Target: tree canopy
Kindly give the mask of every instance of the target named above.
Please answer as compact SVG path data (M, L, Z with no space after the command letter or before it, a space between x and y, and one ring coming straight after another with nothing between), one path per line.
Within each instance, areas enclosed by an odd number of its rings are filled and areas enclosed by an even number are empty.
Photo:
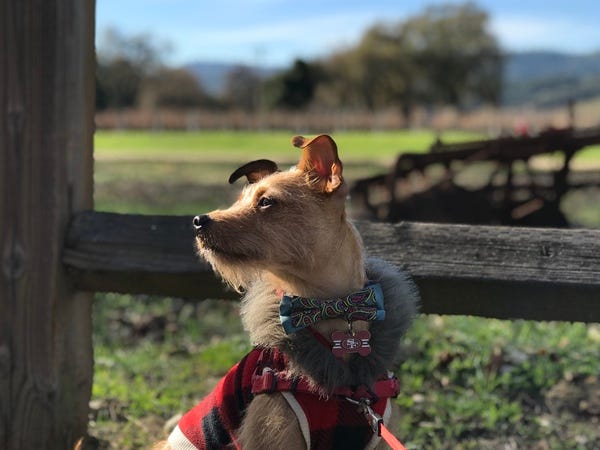
M396 107L408 120L416 107L430 108L445 105L463 108L486 103L497 104L501 98L503 63L502 52L494 35L490 32L488 14L473 3L460 4L440 4L426 8L421 13L402 21L379 23L367 30L356 45L316 61L297 60L288 68L265 80L253 69L241 66L231 71L225 81L225 88L218 98L209 98L198 79L181 69L166 69L161 62L167 47L143 35L128 38L113 30L106 32L98 51L97 90L98 108L131 106L152 107L181 107L212 106L233 107L251 111L261 108L302 110L310 106L329 108L344 108L374 110Z
M402 22L377 24L370 28L355 47L342 51L323 61L327 73L328 95L323 94L322 98L325 102L375 109L396 106L407 116L416 105L448 105L463 107L479 103L497 103L501 97L502 75L502 53L494 36L488 31L488 15L472 3L431 6L422 13Z
M295 109L303 109L311 103L319 81L319 70L317 66L306 62L302 60L297 59L290 68L268 80L265 85L264 102L268 108Z

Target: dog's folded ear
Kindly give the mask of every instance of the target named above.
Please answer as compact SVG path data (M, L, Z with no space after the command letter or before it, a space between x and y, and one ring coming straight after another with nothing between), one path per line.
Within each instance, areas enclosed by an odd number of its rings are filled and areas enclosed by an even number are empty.
M317 185L325 192L331 193L338 189L343 183L342 171L343 167L338 155L336 142L328 135L320 135L312 139L307 139L301 136L295 136L292 140L293 145L303 150L302 156L297 166L298 169L313 176L317 176Z
M231 174L228 181L231 184L243 176L246 176L249 183L254 183L271 174L278 171L278 168L276 163L272 161L264 159L260 159L248 163L240 167Z

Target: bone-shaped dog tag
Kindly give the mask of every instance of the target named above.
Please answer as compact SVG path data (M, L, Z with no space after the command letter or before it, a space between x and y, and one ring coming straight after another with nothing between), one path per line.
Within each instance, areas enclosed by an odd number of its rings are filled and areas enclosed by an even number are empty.
M331 339L333 344L332 351L335 356L339 358L347 354L357 353L361 356L366 356L371 353L371 348L369 342L371 335L369 331L364 330L356 332L346 331L334 331L331 335Z

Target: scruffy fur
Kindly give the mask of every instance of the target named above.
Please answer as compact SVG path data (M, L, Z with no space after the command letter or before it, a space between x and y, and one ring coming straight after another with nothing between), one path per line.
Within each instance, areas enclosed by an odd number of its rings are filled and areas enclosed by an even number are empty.
M218 210L208 214L213 222L205 237L199 240L199 252L227 282L237 289L246 289L256 279L266 279L274 288L304 296L329 297L342 294L361 287L364 283L363 255L360 240L355 230L347 221L344 206L346 192L338 191L332 194L323 194L301 171L294 170L286 172L277 172L245 188L236 203L226 210ZM261 198L269 198L275 203L263 210L257 204Z
M397 356L400 338L408 327L416 311L416 289L405 275L381 261L365 260L361 239L345 213L345 201L348 191L342 175L342 164L338 157L336 145L329 136L322 135L310 141L300 137L295 137L292 143L303 150L298 166L288 171L277 172L268 164L258 161L238 169L232 178L245 175L250 182L243 190L237 201L229 209L215 211L196 219L198 252L235 290L246 292L242 304L242 320L254 344L279 348L289 355L292 370L308 379L325 394L340 386L372 382L388 369ZM343 365L306 330L290 335L285 334L279 322L279 293L317 298L332 298L346 295L363 287L368 277L382 284L386 301L386 320L381 323L355 322L354 330L371 329L373 352L366 357L351 354ZM280 393L257 395L248 406L238 437L244 449L284 448L288 450L305 449L305 442L295 415ZM348 325L342 318L317 323L313 328L327 338L333 330L346 329ZM155 445L155 450L166 450L170 448L166 441ZM388 303L388 297L400 299Z

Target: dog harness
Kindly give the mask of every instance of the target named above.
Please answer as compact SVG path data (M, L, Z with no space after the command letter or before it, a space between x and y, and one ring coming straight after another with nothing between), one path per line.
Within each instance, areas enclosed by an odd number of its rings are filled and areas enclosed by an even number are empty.
M258 323L245 323L251 339L258 344L221 379L214 390L191 410L184 415L169 437L169 444L173 450L240 448L238 433L249 404L256 395L281 394L296 415L307 449L359 449L375 447L382 438L395 449L404 449L403 445L393 445L394 438L383 423L388 421L391 414L391 398L398 394L398 380L386 371L386 366L393 361L398 351L399 341L417 312L418 291L409 276L381 260L369 259L366 265L367 278L377 282L367 284L362 290L340 298L316 302L311 299L289 296L272 290L272 285L258 281L250 287L245 297L253 300L243 303L244 311L264 319ZM333 331L330 341L311 327L316 321L340 318L348 320L348 330ZM359 335L362 331L352 331L352 320L371 320L370 336ZM360 385L363 372L368 380L377 379L371 386ZM301 368L305 376L293 376L292 366ZM323 345L323 349L315 348L315 339L307 339L307 332ZM349 362L343 362L348 353L357 353L361 356L350 355Z
M241 425L246 408L254 396L280 392L296 415L308 450L322 450L335 448L352 449L374 448L380 440L365 417L358 403L367 401L373 411L387 421L391 413L391 397L398 395L398 380L390 374L383 377L372 386L344 387L327 396L303 377L289 377L287 368L288 360L284 353L275 348L263 348L257 347L250 352L225 375L210 394L183 416L169 437L169 444L173 450L241 448L235 433Z

